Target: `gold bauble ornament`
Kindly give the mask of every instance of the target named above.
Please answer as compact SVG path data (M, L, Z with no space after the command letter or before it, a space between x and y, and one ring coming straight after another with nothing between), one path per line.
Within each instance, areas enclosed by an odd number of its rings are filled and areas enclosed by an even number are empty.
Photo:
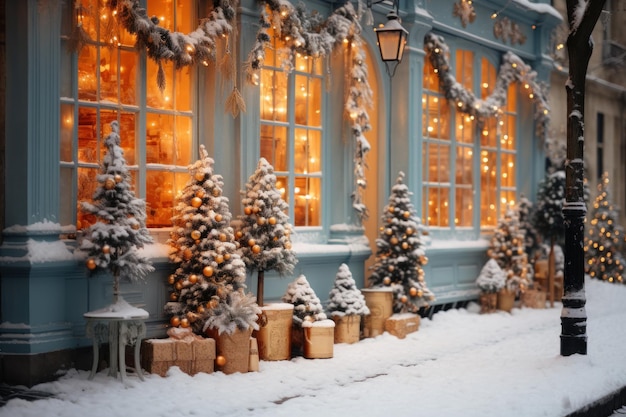
M258 213L260 209L258 208L260 207L255 206L252 208L252 212L256 214L257 213Z
M197 319L197 315L194 313L190 311L188 311L186 317L187 315L187 319L192 323L196 321Z
M222 221L223 217L222 215L218 213L218 214L215 215L215 221L220 222Z
M194 284L198 282L198 276L195 274L193 274L189 276L189 282L192 284Z
M178 294L176 292L172 292L171 294L170 292L170 300L173 301L177 301L178 299Z
M111 247L108 245L104 245L102 248L102 252L105 254L109 254L110 252Z
M254 245L252 248L252 252L256 254L260 253L261 251L261 247L258 245Z
M403 216L406 220L407 219L410 217L411 213L409 211L405 211L403 214Z
M388 208L388 212L392 213L394 212L394 208L393 206L389 206Z
M415 296L419 293L418 292L417 288L413 287L411 287L409 291L410 296L413 297L417 297Z
M402 246L402 248L406 250L406 248L407 250L409 246L407 242L403 242L401 246Z
M383 282L384 285L390 285L391 283L391 278L389 277L384 277Z
M238 231L235 233L235 237L238 239L241 239L243 235L244 234L240 231Z
M414 230L410 227L409 226L406 230L406 234L408 235L412 235L414 232Z
M216 358L215 362L218 367L222 367L225 366L226 362L226 357L222 355L218 355Z
M284 245L284 248L288 250L290 250L292 248L292 244L290 242L286 242Z
M275 217L271 217L268 219L268 223L271 225L275 225L277 221Z
M222 242L225 242L227 239L227 235L223 233L222 232L219 236L219 240Z
M203 269L203 275L207 277L211 277L213 275L214 271L212 267L210 266L205 266Z
M179 317L175 316L173 316L170 320L170 325L173 327L178 327L180 325L180 321Z
M256 241L255 240L251 238L251 239L248 240L248 246L253 247L256 243Z
M190 324L188 319L185 317L180 320L180 326L183 328L188 328Z
M172 275L168 276L168 284L173 285L175 282L175 277L172 273Z
M175 284L175 289L179 291L183 288L183 285L181 281L177 281Z
M200 198L204 198L205 196L206 195L204 190L198 190L195 194L196 197Z
M252 213L252 208L250 206L246 206L244 209L244 213L247 215L253 214Z
M201 235L201 232L197 230L193 230L191 233L191 238L195 240L196 240L200 239Z
M193 255L191 249L185 249L183 253L183 258L186 260L190 260Z
M110 178L107 178L104 185L107 190L110 190L114 188L115 187L115 183L114 179Z
M202 314L206 311L204 306L203 305L199 305L197 308L197 312L198 314Z
M118 174L115 174L114 176L114 180L117 184L118 183L122 182L123 178L122 175Z
M387 228L385 231L386 235L391 235L393 232L394 231L390 228Z
M219 264L223 263L224 261L224 256L222 255L218 255L215 257L215 261Z
M94 259L90 258L86 261L86 265L89 270L94 270L96 267L96 263Z
M192 207L196 208L200 207L202 203L202 199L197 197L193 197L191 201L191 203Z
M390 240L390 243L394 245L398 244L398 240L397 237L393 236Z
M507 256L511 256L512 254L512 250L508 249L507 251L506 249L506 254Z
M400 301L403 303L407 303L408 299L409 298L405 295L402 295Z
M263 217L259 217L257 220L257 224L260 226L264 225L266 223L266 219Z
M423 292L422 290L418 290L417 293L417 297L421 297L420 298L423 296Z
M225 260L227 261L228 260L232 257L231 256L229 253L227 253L223 255L224 259Z
M394 271L395 268L394 265L390 265L389 264L388 269L390 272Z
M205 178L205 174L202 172L197 172L194 174L194 178L197 180L195 181L203 181Z

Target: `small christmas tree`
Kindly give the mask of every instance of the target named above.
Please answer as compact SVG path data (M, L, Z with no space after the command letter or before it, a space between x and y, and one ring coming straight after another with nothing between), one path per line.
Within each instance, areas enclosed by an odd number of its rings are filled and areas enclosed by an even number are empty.
M525 237L525 249L529 260L533 260L536 252L540 249L540 239L537 231L532 222L535 216L535 211L533 203L529 199L522 195L519 200L517 208L519 217L520 227L524 231Z
M618 211L614 204L610 193L608 173L604 173L598 187L598 194L593 204L591 212L591 219L587 228L587 235L585 249L585 270L591 277L614 283L623 283L624 266L625 261L620 249L624 238L624 229L619 223Z
M88 253L87 268L94 272L108 270L114 278L113 287L114 305L122 301L119 288L120 278L126 279L132 282L145 278L148 273L154 270L149 260L137 250L153 241L145 225L146 215L145 201L136 197L131 188L131 177L120 145L119 124L116 120L111 125L111 133L104 139L107 151L102 163L101 172L97 178L100 184L93 195L93 203L82 202L82 210L95 216L99 221L89 227L82 239L80 249Z
M414 208L410 200L411 193L403 182L404 173L400 172L396 183L392 188L388 203L384 210L379 236L376 240L377 249L375 264L370 268L373 272L369 278L370 283L375 287L392 287L394 294L393 313L409 312L417 313L420 308L429 306L429 302L434 301L434 295L426 286L423 267L428 261L423 248L424 244L422 240L425 233L420 220L416 215Z
M529 284L532 275L528 263L528 258L525 249L525 240L524 231L520 228L519 217L515 210L509 207L504 216L500 219L497 227L490 241L489 248L487 252L488 256L496 261L498 265L504 272L506 276L506 283L505 287L510 291L517 293L526 289Z
M282 298L282 302L294 304L293 321L293 325L301 328L304 322L314 322L328 319L327 318L320 300L304 275L301 275L289 284L285 293Z
M274 270L282 276L292 273L293 269L297 262L295 254L291 249L290 235L293 227L288 221L287 211L288 207L276 186L276 178L273 168L265 158L260 158L256 171L250 177L243 195L242 203L244 208L244 214L239 217L241 223L240 228L237 232L237 238L241 246L241 256L247 267L258 272L257 298L259 305L263 306L264 272Z
M551 245L558 242L561 246L563 245L565 226L562 210L565 199L565 171L561 170L547 174L540 184L538 192L536 205L533 219L536 228L547 241L551 242Z
M483 267L476 281L476 284L483 293L496 293L505 287L506 280L506 276L504 272L500 267L495 259L490 258Z
M195 332L200 334L207 329L207 324L219 324L218 332L232 332L236 328L242 329L257 328L256 319L257 305L255 308L253 296L244 294L246 273L245 264L237 253L237 243L234 238L234 231L230 225L231 217L227 198L222 195L223 178L213 172L213 159L209 157L204 147L200 145L200 159L189 167L190 179L176 198L175 213L172 218L173 226L168 243L171 245L170 260L177 265L175 272L167 278L170 285L170 300L165 307L166 312L172 316L170 322L171 326L192 327Z
M330 299L327 308L332 316L361 315L359 316L368 315L370 312L365 302L365 299L361 291L357 288L356 283L349 268L346 264L341 264L335 278L334 284L329 294Z

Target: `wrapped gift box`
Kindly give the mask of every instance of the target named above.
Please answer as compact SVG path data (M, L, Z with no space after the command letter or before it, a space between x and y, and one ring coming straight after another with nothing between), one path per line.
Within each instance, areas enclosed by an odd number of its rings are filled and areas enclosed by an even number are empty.
M201 337L194 338L178 339L171 337L167 339L148 339L143 341L142 346L142 367L148 372L164 376L171 366L177 366L184 372L190 375L194 375L199 372L210 373L214 372L214 364L216 353L215 340Z
M385 321L385 330L391 334L401 339L405 338L407 334L415 332L419 329L420 319L418 315L410 313L404 313L402 314L394 314Z

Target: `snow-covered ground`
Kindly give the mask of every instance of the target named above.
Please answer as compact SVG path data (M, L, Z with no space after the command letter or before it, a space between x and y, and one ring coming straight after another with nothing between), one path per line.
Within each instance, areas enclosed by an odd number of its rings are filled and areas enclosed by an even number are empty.
M72 370L58 381L39 385L33 388L53 393L56 397L32 402L15 399L0 409L0 416L72 417L157 416L317 416L322 417L342 416L481 416L563 416L626 385L626 360L623 353L626 342L626 286L587 280L588 355L560 356L560 304L546 310L514 309L512 313L478 314L475 304L466 309L442 312L422 321L419 331L402 339L386 334L350 345L335 345L334 359L309 360L298 357L290 361L260 362L260 372L228 375L219 372L191 377L172 367L165 378L149 374L143 383L133 376L124 384L101 371L92 381L87 380L88 372Z

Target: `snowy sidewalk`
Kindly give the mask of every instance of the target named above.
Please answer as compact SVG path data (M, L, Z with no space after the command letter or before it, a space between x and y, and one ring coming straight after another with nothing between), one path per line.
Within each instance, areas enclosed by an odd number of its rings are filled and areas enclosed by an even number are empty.
M145 383L133 377L125 385L101 372L91 381L87 381L88 371L72 371L58 381L39 385L35 389L52 393L56 397L30 402L16 398L0 409L0 416L64 416L134 416L278 416L363 417L398 416L508 416L565 416L626 385L626 286L587 280L588 356L560 357L560 304L547 310L514 309L512 314L501 312L489 315L478 315L474 304L467 310L452 310L435 314L431 320L423 319L419 331L402 340L386 333L374 339L366 339L352 345L336 345L333 359L309 360L297 357L289 361L261 362L260 372L229 375L220 372L190 377L174 367L165 378L148 374Z

